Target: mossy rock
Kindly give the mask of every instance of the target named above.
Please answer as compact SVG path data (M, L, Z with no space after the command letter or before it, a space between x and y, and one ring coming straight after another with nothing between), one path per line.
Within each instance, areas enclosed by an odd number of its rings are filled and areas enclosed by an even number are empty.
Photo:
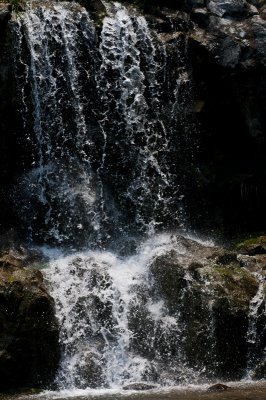
M266 236L254 236L256 237L249 238L243 241L242 241L236 245L236 248L239 253L252 256L253 255L261 254L265 254L266 252Z
M215 266L213 270L216 277L219 276L219 280L217 278L218 288L216 289L220 296L226 296L230 302L232 308L240 309L247 311L249 307L250 301L255 295L258 289L258 282L256 278L250 272L236 264L233 264L230 268L223 266Z
M28 387L40 388L45 386L53 376L57 367L59 356L59 349L58 326L55 316L54 301L49 295L44 285L43 277L41 272L37 270L23 267L26 260L15 256L14 250L9 253L5 253L0 259L0 373L1 377L0 384L0 390L16 389Z
M177 256L177 253L173 250L166 254L167 255L158 256L150 266L150 271L152 276L154 280L155 288L159 295L163 296L167 301L170 310L174 311L178 306L180 299L180 292L186 287L187 283L184 276L184 268L180 265L180 261Z
M177 319L177 323L182 327L182 344L188 364L192 367L205 368L207 374L216 373L218 377L239 379L243 376L246 366L246 361L248 346L246 338L248 327L250 304L259 289L259 283L257 277L247 269L242 267L237 258L237 253L223 248L206 246L190 239L178 239L172 250L155 258L150 266L151 277L154 281L154 292L152 296L157 300L162 296L171 315Z

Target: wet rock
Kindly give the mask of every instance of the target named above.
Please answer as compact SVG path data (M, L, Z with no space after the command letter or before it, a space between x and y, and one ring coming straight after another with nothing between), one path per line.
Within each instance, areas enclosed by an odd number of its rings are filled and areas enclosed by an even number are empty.
M1 24L5 23L11 19L11 13L10 8L8 4L0 4L0 24Z
M106 14L106 10L104 4L99 0L89 0L91 1L85 0L80 0L79 3L87 9L93 17L98 26L102 24L102 21Z
M206 390L209 392L220 392L225 391L229 389L230 389L230 387L226 385L220 383L216 383L218 384L215 384L211 386Z
M54 303L52 299L47 292L44 284L42 275L40 271L23 267L23 263L11 253L3 255L0 259L0 372L1 378L0 385L0 389L6 389L22 387L43 387L53 376L57 367L59 355L58 332L58 326L55 318Z
M196 23L200 28L206 28L208 25L210 21L210 15L206 9L198 8L197 8L193 10L191 17L192 21Z
M208 1L207 6L208 10L214 14L220 17L231 16L241 16L245 13L247 5L246 1L244 0L210 0L212 1Z
M179 335L188 363L192 366L197 365L216 373L219 377L239 379L244 374L246 363L246 356L248 349L246 338L248 326L250 303L258 290L259 284L257 278L250 272L242 266L235 253L222 248L206 246L189 239L176 237L176 244L171 251L154 259L150 266L151 277L154 281L155 291L154 296L162 296L166 303L170 314L177 320L177 326L182 325L182 335ZM178 342L174 342L167 350L172 354ZM173 330L169 336L179 336Z
M258 236L260 237L256 237L249 239L248 239L242 242L237 245L237 249L240 254L246 255L253 256L253 255L266 254L266 236Z
M265 379L266 377L266 360L264 360L258 364L254 370L253 375L252 373L252 378L256 380Z
M86 352L79 361L76 371L76 377L75 384L77 388L84 389L88 387L93 388L101 387L104 383L104 378L102 368L102 364L100 356L94 352Z
M266 270L266 254L257 254L253 256L239 254L238 257L237 257L241 265L250 271L260 273Z
M153 389L157 387L156 385L152 385L144 383L131 383L133 384L128 384L130 385L123 386L123 390L131 390L142 391L149 390Z

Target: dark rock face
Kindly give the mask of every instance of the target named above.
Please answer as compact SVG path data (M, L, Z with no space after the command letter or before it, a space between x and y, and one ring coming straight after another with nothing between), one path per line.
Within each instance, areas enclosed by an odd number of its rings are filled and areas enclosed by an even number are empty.
M265 188L266 168L263 154L265 153L266 145L265 137L266 125L264 110L266 105L265 64L265 17L260 4L243 1L222 1L207 1L207 7L192 9L190 14L195 26L189 35L190 49L195 81L195 104L198 104L197 115L201 140L198 175L199 188L202 197L208 206L208 214L199 210L204 225L209 220L211 228L220 227L228 234L244 231L264 230L265 212L262 205L265 200ZM208 215L212 215L210 222Z
M140 2L158 32L167 32L167 41L173 40L177 32L185 34L188 40L188 49L194 82L194 114L197 121L197 135L200 150L190 169L194 169L192 173L197 182L191 181L191 186L186 194L187 206L193 226L204 231L211 229L217 232L230 235L234 233L265 230L266 213L263 205L266 199L265 183L266 179L266 168L264 155L266 148L265 132L266 128L265 110L266 106L266 57L265 33L266 9L263 1L227 0L214 0L202 1L194 0L177 2L173 1L159 1L153 2Z
M21 166L20 162L21 158L21 150L19 147L19 120L17 110L18 106L17 103L13 63L13 39L10 7L6 4L0 4L0 133L0 180L1 184L0 195L0 231L2 232L11 226L16 226L16 219L12 210L9 189L13 178Z
M52 299L48 294L44 284L42 275L40 271L28 268L24 268L23 264L27 263L27 259L22 260L19 254L11 252L0 257L0 373L1 377L0 384L0 390L23 387L43 387L53 377L58 361L59 354L58 333L58 328L54 313L54 304Z

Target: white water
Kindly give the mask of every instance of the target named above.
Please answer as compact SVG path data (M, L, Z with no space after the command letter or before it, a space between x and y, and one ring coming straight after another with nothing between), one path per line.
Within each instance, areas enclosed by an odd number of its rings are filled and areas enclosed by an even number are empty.
M143 380L169 384L192 375L181 352L182 320L169 315L162 300L154 295L149 266L154 256L166 251L173 245L170 235L154 236L155 231L183 225L184 218L176 157L180 149L176 126L176 118L180 111L177 106L177 95L180 84L179 72L167 74L167 49L150 30L144 17L118 3L108 3L100 37L96 35L93 23L85 9L74 3L52 3L33 2L25 13L19 14L16 29L17 37L15 59L18 88L20 92L23 126L27 143L31 145L30 164L18 183L17 200L22 206L18 212L32 240L60 245L71 250L72 255L55 258L46 274L56 305L61 331L62 358L56 382L60 388L117 387L127 383ZM153 238L139 247L134 256L122 257L116 253L130 254L142 234ZM102 250L111 242L117 253ZM178 57L179 51L177 43L170 51Z
M45 275L49 283L51 294L56 302L57 314L61 328L60 336L64 354L56 381L60 388L81 388L102 386L112 388L116 388L132 382L148 381L163 384L175 384L177 378L190 381L196 380L196 372L189 369L185 364L185 359L180 349L173 361L168 341L174 341L176 347L181 349L179 338L182 326L177 319L170 316L163 301L153 296L153 280L148 267L155 257L164 254L173 248L182 253L186 250L176 243L175 238L168 235L159 235L141 245L136 254L130 257L120 258L112 252L89 251L68 256L55 257ZM142 326L144 337L138 332L142 324L150 324L146 327ZM142 316L143 321L134 321ZM137 347L144 349L141 353ZM134 342L136 334L138 342ZM158 349L157 341L161 342Z
M173 124L178 112L171 99L165 104L161 102L161 98L166 88L166 78L162 79L158 77L163 67L162 60L165 56L166 50L163 44L158 44L158 38L152 36L144 17L135 15L119 3L106 3L108 15L103 22L100 50L102 60L99 73L97 77L99 93L106 108L101 123L106 140L111 132L120 141L130 148L128 156L130 161L131 175L130 180L122 195L123 199L135 210L135 222L138 228L153 235L161 225L164 218L168 219L171 212L171 220L180 226L184 223L184 215L182 207L182 196L179 186L175 180L176 176L170 170L167 160L172 150L171 138L174 128ZM176 97L180 81L177 78L170 90L172 97ZM110 127L109 118L114 118L117 123ZM110 75L116 78L110 81ZM164 115L171 109L170 115Z
M33 118L32 126L24 123L27 139L33 145L31 169L24 175L20 184L20 201L26 211L20 213L26 220L33 237L39 234L47 240L51 239L60 243L66 243L74 237L78 239L85 228L88 241L99 234L101 225L100 179L91 167L93 145L88 124L89 113L82 82L85 76L88 86L91 80L93 52L96 40L93 25L86 10L74 3L51 3L47 6L37 2L32 4L27 12L18 15L16 54L16 63L24 73L18 72L18 80L23 100L22 113L24 120ZM86 52L90 62L81 60L81 51ZM26 90L31 92L26 100ZM32 118L29 112L32 108Z
M257 352L257 347L260 340L258 331L257 326L258 320L262 313L265 313L265 276L260 273L254 272L253 275L257 280L258 284L258 288L257 292L253 298L251 299L249 308L248 319L247 342L249 346L249 351L247 357L248 361L247 370L247 378L251 379L254 372L254 369L258 355ZM261 359L263 355L259 354Z
M165 45L149 29L145 18L117 3L108 3L100 38L96 35L93 23L85 9L74 3L46 3L34 2L27 12L19 14L16 28L17 38L15 59L18 88L20 92L22 116L26 139L25 145L31 161L18 185L17 200L22 206L18 213L33 239L75 247L95 246L104 248L115 236L137 234L153 234L159 230L184 226L183 195L180 182L185 179L177 159L182 158L182 169L189 154L186 138L183 148L177 124L182 112L177 106L179 99L177 94L183 77L176 71L162 74L162 69L168 71ZM170 50L179 59L179 47L176 43Z

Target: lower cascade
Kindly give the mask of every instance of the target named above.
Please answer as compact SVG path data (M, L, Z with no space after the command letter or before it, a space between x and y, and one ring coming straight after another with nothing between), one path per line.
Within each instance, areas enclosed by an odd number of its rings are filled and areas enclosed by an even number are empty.
M189 235L190 220L186 201L187 185L195 185L187 171L193 163L193 154L196 143L193 138L194 124L189 112L194 80L187 59L187 44L184 36L176 35L174 40L164 40L148 21L135 10L115 2L102 2L104 18L99 25L84 8L74 2L53 2L33 1L16 17L12 27L15 37L14 63L23 137L22 146L26 154L21 175L16 178L13 200L23 233L31 244L42 248L49 261L42 271L49 293L54 300L59 327L60 361L52 386L58 389L119 388L138 383L162 386L205 382L209 380L259 378L266 372L265 352L265 276L261 254L227 250Z
M52 293L57 305L57 314L61 327L61 340L64 352L57 379L60 388L80 388L104 386L113 388L133 382L156 382L164 384L170 384L183 379L190 380L195 373L185 362L181 344L183 327L178 314L170 315L165 303L157 293L149 267L154 257L158 257L171 248L174 240L164 235L143 243L136 255L121 258L111 252L87 252L60 258L52 262L46 276L51 286ZM177 247L182 253L182 248Z
M263 351L266 339L264 334L265 314L264 277L262 272L253 272L244 266L242 257L208 243L178 235L160 234L141 243L133 255L123 256L107 251L91 251L76 253L66 256L55 255L45 273L51 293L56 303L56 312L61 329L60 334L62 357L55 382L60 389L109 387L113 388L126 387L136 382L166 386L170 385L200 383L219 378L236 379L259 376L263 363Z

